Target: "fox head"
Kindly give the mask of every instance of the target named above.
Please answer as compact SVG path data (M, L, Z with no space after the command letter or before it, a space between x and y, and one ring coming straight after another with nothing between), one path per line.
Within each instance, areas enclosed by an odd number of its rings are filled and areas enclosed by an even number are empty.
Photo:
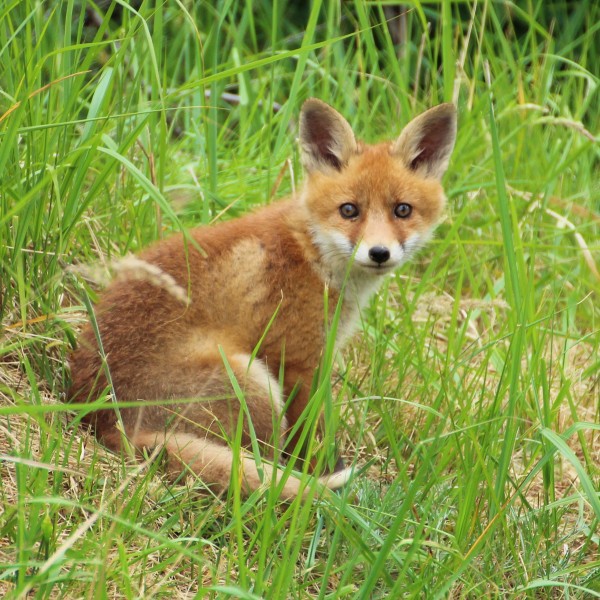
M443 211L445 200L441 179L447 168L456 137L456 110L452 104L442 104L423 113L410 122L396 139L390 142L369 145L357 141L349 124L337 111L318 99L308 99L301 110L299 140L303 165L308 175L302 198L308 210L311 234L324 262L343 277L351 260L351 273L385 274L397 268L414 254L430 237Z

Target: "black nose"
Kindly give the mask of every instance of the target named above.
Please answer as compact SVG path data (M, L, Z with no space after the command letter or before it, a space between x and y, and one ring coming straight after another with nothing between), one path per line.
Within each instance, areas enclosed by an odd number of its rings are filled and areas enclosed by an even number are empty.
M390 253L389 249L383 246L374 246L369 249L369 256L372 260L378 264L385 263L390 257Z

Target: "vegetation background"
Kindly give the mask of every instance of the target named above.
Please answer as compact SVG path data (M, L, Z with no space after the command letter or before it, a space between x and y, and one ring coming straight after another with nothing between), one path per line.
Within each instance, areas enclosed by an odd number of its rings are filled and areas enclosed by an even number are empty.
M189 1L2 0L0 8L0 596L20 598L600 598L600 425L599 123L600 5L595 0L453 1L394 2ZM435 240L418 260L395 275L364 315L364 331L321 377L334 385L317 396L337 423L339 446L358 474L343 493L308 502L278 503L271 489L243 500L235 488L226 498L205 493L200 482L167 483L157 460L135 461L107 453L77 423L84 407L65 405L66 359L112 261L182 227L230 218L293 191L301 181L295 125L301 102L312 95L333 104L366 140L395 136L414 114L441 101L456 101L460 117L457 145L446 181L450 208Z

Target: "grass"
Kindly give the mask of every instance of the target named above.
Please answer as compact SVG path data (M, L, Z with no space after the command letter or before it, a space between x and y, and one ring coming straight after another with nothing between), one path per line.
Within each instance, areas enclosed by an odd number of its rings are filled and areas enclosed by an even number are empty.
M0 592L7 597L378 598L590 598L599 596L600 446L600 274L599 114L600 7L593 1L408 2L403 13L380 3L188 2L99 3L69 0L46 3L27 0L0 5L0 461ZM415 113L440 101L457 101L460 118L457 145L446 181L450 208L435 240L417 261L396 274L363 316L363 330L336 363L326 366L315 401L325 403L347 462L355 462L359 474L342 493L310 503L279 504L273 493L213 498L196 482L168 483L155 456L139 463L106 452L77 423L77 407L63 404L68 373L66 359L110 261L183 227L232 217L294 190L301 179L294 125L303 99L320 96L340 110L366 140L396 135Z

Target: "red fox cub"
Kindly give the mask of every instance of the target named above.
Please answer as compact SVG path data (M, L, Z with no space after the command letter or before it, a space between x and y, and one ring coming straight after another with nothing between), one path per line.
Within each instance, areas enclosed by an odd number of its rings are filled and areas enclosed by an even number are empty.
M69 396L75 401L94 401L109 388L115 401L148 401L147 405L117 410L110 405L85 417L101 441L114 451L122 448L124 435L136 450L164 445L174 472L189 468L207 484L223 491L229 486L232 467L238 465L246 494L282 476L277 467L263 462L259 468L250 454L235 456L227 441L235 438L239 417L243 418L242 445L249 449L254 435L264 450L276 443L282 445L308 403L312 379L324 346L324 292L327 287L330 308L342 301L336 343L338 348L356 327L360 311L385 279L428 241L445 205L445 196L440 181L447 167L456 137L456 111L452 104L442 104L425 112L408 124L396 140L370 145L357 141L348 122L335 110L320 100L308 99L301 109L299 132L301 155L307 178L299 194L235 220L191 230L187 238L180 234L152 245L137 258L125 259L118 276L102 295L95 310L96 330L88 324L71 359L72 384ZM343 486L349 476L348 469L319 477L320 485L333 489ZM281 497L291 498L305 493L301 479L291 476L282 485ZM243 392L242 400L233 392L235 380Z

